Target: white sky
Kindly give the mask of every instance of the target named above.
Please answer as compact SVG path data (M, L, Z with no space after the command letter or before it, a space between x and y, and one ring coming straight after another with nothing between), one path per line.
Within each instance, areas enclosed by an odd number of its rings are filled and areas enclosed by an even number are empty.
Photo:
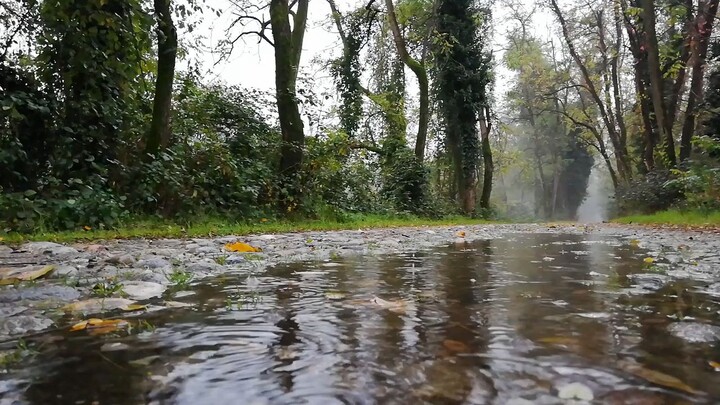
M209 51L199 56L209 72L206 78L210 80L219 79L230 84L235 84L267 90L274 88L274 64L272 47L264 42L258 43L256 36L249 35L243 42L238 43L232 56L226 61L213 66L220 56ZM341 45L336 30L329 20L330 10L326 0L312 0L310 5L308 27L305 37L301 66L301 72L312 74L315 67L311 64L313 58L339 54ZM508 28L505 19L506 12L501 5L502 1L497 1L493 9L493 14L495 31L493 41L493 47L496 61L500 61L505 35ZM233 16L227 13L219 19L209 18L198 31L207 37L206 43L210 45L226 37L226 29ZM534 25L537 33L544 36L552 29L552 23L547 13L537 12ZM337 0L338 6L343 13L357 6L364 5L367 1L349 0ZM228 9L229 0L216 0L214 6L223 9ZM520 0L529 8L538 1L528 0Z

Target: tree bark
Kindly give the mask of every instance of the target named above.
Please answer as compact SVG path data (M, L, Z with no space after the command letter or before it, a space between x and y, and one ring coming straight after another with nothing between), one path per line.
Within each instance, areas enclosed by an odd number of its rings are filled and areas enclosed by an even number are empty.
M640 112L643 124L645 141L644 143L643 162L646 170L651 173L655 168L655 162L654 155L655 147L659 142L658 136L655 129L657 125L655 118L652 114L652 103L649 93L649 82L646 52L641 47L641 42L637 31L626 16L624 23L628 37L631 52L634 58L634 80ZM620 0L620 6L623 14L627 14L627 4L624 0Z
M300 192L297 182L303 158L304 138L304 125L299 110L296 94L296 84L307 16L308 0L299 0L297 12L292 13L294 22L292 31L290 25L291 10L288 0L270 0L270 15L273 40L276 71L276 93L278 112L282 137L280 164L281 187L286 190L280 201L281 210L290 211L295 209L299 202Z
M158 51L157 72L151 125L147 136L145 146L146 153L155 154L162 148L166 148L170 142L171 132L170 120L171 116L173 85L178 44L177 33L172 17L170 7L170 0L154 0L154 6L157 23Z
M661 141L664 143L667 162L669 167L675 167L677 163L672 127L672 122L668 122L666 115L666 108L664 99L663 82L660 66L659 51L655 23L655 11L654 0L642 0L642 19L645 37L645 44L647 55L651 98L654 112Z
M490 208L490 200L492 189L492 183L494 171L494 166L491 146L489 137L491 129L490 111L488 107L483 107L481 114L485 115L480 120L480 125L482 145L483 169L483 181L482 192L480 200L480 207L487 212Z
M385 0L390 28L393 34L393 38L399 55L403 62L416 76L418 81L420 96L420 106L418 128L416 139L415 152L415 156L420 162L424 161L429 119L429 83L427 71L424 65L410 56L400 30L392 0Z
M704 71L709 43L709 39L711 35L713 27L713 22L717 13L719 0L710 0L706 2L701 2L700 9L697 16L693 31L693 37L691 41L692 64L693 68L690 87L685 115L681 136L680 155L680 161L683 162L690 158L692 147L692 140L696 127L697 107L702 103L704 96L703 88L704 80Z

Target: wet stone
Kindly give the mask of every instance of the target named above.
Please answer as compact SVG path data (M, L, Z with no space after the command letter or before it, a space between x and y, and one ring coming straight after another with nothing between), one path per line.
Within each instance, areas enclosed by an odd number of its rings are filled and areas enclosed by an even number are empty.
M225 263L228 265L233 265L240 264L246 261L244 257L242 255L238 255L234 254L234 255L227 256L225 259Z
M132 266L136 261L134 257L132 255L128 254L123 254L121 255L112 256L106 260L107 263L116 264L121 264L127 266Z
M146 270L135 270L137 280L148 282L152 282L162 284L168 284L168 276L163 272L156 270L144 269Z
M48 328L53 325L53 321L43 316L20 315L4 319L0 319L0 335L15 335L22 334L33 331L40 331Z
M209 259L204 260L188 264L186 267L187 271L195 273L211 273L220 271L223 267L214 261Z
M7 303L21 301L42 301L46 300L71 301L80 297L80 292L74 288L68 286L58 285L36 285L32 286L21 286L18 288L11 288L0 290L0 303Z
M696 322L677 322L669 325L668 330L672 335L691 343L708 343L720 340L720 327Z
M127 296L129 298L136 300L145 300L156 297L160 297L166 289L162 284L144 281L129 281L124 283L123 284L123 291Z
M137 262L137 266L149 269L159 269L168 268L172 267L171 263L164 259L157 257L153 258L149 258L143 259Z
M78 270L76 267L64 265L60 265L55 267L55 268L51 274L53 278L59 278L74 277L78 275Z
M31 242L23 245L21 249L26 250L38 255L43 254L47 254L53 256L61 256L78 254L79 251L71 247L51 242Z

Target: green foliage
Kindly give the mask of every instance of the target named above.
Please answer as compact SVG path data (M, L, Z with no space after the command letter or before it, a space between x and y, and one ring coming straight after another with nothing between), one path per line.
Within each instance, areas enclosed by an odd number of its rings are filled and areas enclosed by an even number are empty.
M679 188L682 192L684 198L683 205L692 210L708 213L720 210L720 168L717 161L712 157L720 155L720 140L707 136L700 136L693 139L696 151L696 158L691 162L686 170L677 170L673 171L676 177L664 185L669 188Z
M303 189L306 201L302 205L307 216L324 218L343 221L343 213L376 212L380 211L380 203L378 195L368 186L376 182L376 177L372 169L372 162L362 158L361 154L352 150L350 141L345 133L329 133L326 138L309 138L306 145L307 151L304 166Z
M433 215L429 203L429 172L423 164L419 162L412 151L405 147L398 147L393 153L388 155L382 169L382 196L393 205L394 209L402 213L409 213L419 215Z
M187 271L177 268L170 273L165 275L167 279L174 287L179 288L187 288L193 279L194 278L193 274Z
M474 2L470 0L446 0L440 2L437 10L438 20L438 31L443 41L436 41L434 56L436 60L436 80L435 84L445 125L445 145L454 164L454 174L460 201L466 195L473 195L471 189L475 187L478 160L481 155L480 142L477 126L481 109L489 104L488 95L488 88L491 81L491 55L483 49L486 41L483 31L479 25L482 19L476 17L481 11L474 9Z
M680 184L672 181L672 174L668 171L657 170L647 174L643 177L637 179L626 186L623 186L617 189L615 197L618 212L622 215L637 213L645 214L668 209L674 204L679 202L682 196Z

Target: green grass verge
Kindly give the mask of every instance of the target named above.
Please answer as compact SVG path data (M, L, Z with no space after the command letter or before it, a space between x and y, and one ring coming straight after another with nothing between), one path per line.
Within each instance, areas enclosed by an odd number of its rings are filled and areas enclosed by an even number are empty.
M656 225L697 226L711 225L709 226L720 226L720 211L707 213L698 211L667 210L658 212L653 214L643 215L636 215L626 216L614 219L613 222L625 224Z
M56 232L40 232L29 234L8 233L0 236L0 243L12 244L30 241L72 242L77 241L146 238L154 239L167 238L210 237L228 235L240 235L297 232L304 231L322 231L354 229L430 226L470 225L491 223L490 221L456 216L439 219L429 219L413 217L393 217L366 215L357 216L345 221L316 220L282 221L271 220L264 222L231 222L220 219L205 219L186 224L153 220L138 220L116 229L106 230L76 230Z

